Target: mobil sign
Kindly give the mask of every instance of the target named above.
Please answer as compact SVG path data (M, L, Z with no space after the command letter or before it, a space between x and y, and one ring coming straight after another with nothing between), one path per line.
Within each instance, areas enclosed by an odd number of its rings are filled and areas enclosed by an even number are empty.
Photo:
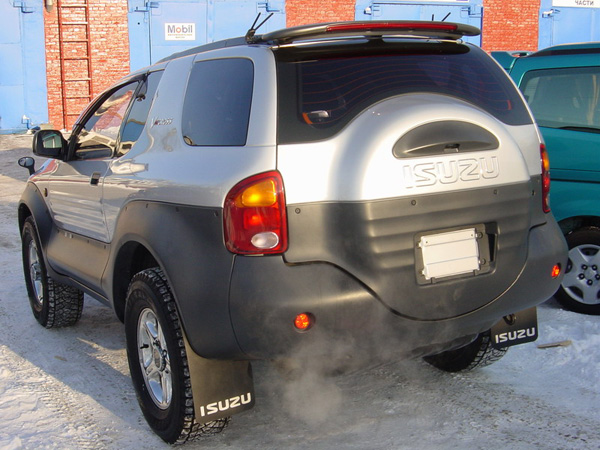
M196 29L195 23L165 23L165 40L188 40L192 41L196 40L195 27Z

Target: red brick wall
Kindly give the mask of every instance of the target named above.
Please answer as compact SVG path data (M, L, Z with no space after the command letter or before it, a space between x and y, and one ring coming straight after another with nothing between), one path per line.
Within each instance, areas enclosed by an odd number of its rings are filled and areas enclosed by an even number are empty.
M537 50L538 46L539 18L540 0L483 0L484 14L482 28L482 48L487 51L500 50L527 50L532 51Z
M286 0L286 23L288 27L307 24L338 21L347 21L354 20L355 8L355 0L331 0L327 1L307 0Z
M89 48L91 69L91 86L92 96L96 95L115 81L129 72L129 45L127 21L127 2L120 0L88 0L90 44ZM51 11L45 11L46 52L48 95L49 121L54 128L65 128L70 129L77 116L89 101L90 86L87 81L69 82L64 93L61 85L59 40L57 4ZM70 40L85 40L85 25L63 25L63 54L69 57L80 57L88 53L85 42L64 42ZM90 79L86 61L64 60L64 75L66 79ZM82 5L82 0L61 0L63 22L85 22L85 10L81 8L66 8L65 5ZM65 95L72 98L67 100L67 124L63 119L63 99Z
M538 44L538 18L540 6L540 0L483 0L484 14L482 26L482 48L488 51L497 50L537 50ZM286 0L287 26L342 20L353 20L355 11L355 0L333 0L325 2L314 0Z

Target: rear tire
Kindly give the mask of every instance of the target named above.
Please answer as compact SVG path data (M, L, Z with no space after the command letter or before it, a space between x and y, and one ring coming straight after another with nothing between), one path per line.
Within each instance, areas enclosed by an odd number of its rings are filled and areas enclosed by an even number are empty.
M446 351L438 354L424 357L424 360L433 366L441 370L448 372L464 372L469 371L487 366L501 359L507 353L507 348L497 349L492 346L491 335L489 331L478 335L474 341L463 347L453 350Z
M32 311L38 323L47 328L62 327L74 325L81 318L84 300L84 293L76 288L59 282L48 276L42 251L33 217L28 217L25 221L22 232L22 256L25 281Z
M582 227L568 234L566 238L569 249L569 256L563 280L559 289L554 296L564 308L575 312L592 315L600 315L600 228L594 227Z
M128 360L132 379L141 409L149 425L157 435L169 444L181 444L200 437L219 433L228 425L229 417L202 424L196 421L187 357L176 305L164 274L159 268L152 268L140 272L133 277L129 287L125 312L125 326Z

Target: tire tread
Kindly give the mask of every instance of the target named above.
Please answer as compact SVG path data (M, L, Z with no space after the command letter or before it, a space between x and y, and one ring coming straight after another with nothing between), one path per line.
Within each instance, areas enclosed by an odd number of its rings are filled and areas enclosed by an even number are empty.
M487 331L478 335L474 341L463 347L453 350L446 351L441 353L424 357L424 360L433 366L441 370L448 372L466 372L481 368L488 366L501 359L507 352L507 348L498 349L492 346L491 332Z

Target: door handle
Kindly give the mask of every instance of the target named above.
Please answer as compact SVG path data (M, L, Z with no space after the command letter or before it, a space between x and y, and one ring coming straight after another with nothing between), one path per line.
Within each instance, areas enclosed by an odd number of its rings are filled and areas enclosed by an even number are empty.
M95 172L91 175L90 184L93 185L98 185L101 175L101 173L99 172Z

